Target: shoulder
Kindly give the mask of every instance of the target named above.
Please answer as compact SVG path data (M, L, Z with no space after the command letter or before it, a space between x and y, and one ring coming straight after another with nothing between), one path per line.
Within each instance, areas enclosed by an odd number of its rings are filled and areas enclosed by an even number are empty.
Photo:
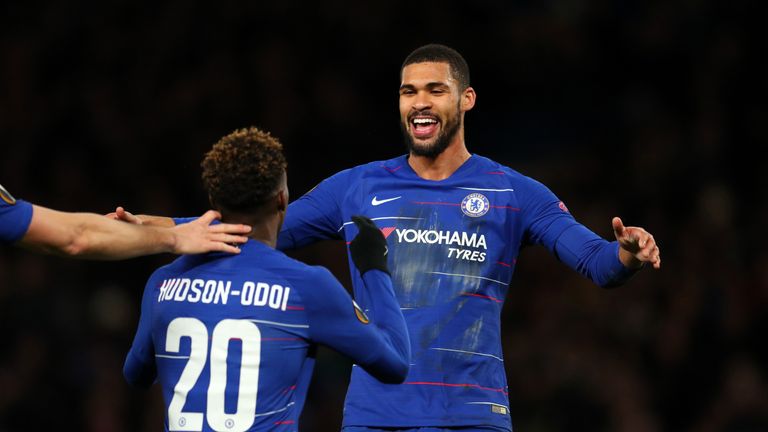
M373 176L386 176L398 171L407 163L407 159L406 155L401 155L391 159L374 161L359 165L343 170L332 176L328 179L342 179L347 180L355 178L359 178Z
M281 251L271 248L259 247L261 248L243 248L239 255L231 257L232 266L251 272L255 270L276 276L284 280L292 286L300 290L315 286L319 283L333 277L328 270L320 266L312 266L290 257Z
M545 185L539 181L520 172L510 167L486 157L474 154L478 161L478 170L497 178L502 182L507 184L518 193L535 192L539 191L543 189L547 189Z

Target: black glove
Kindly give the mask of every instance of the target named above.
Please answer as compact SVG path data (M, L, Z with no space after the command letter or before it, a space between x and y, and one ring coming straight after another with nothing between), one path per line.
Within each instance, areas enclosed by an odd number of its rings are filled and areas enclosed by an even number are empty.
M376 269L389 273L387 265L387 257L388 249L386 240L379 229L372 220L364 216L352 216L353 222L357 225L359 232L350 245L350 252L353 260L361 275L369 270Z

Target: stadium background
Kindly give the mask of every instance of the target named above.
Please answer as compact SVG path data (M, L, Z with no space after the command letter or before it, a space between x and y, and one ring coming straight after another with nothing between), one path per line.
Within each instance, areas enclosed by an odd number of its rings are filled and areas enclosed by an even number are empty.
M594 287L537 247L523 252L503 313L503 335L513 421L518 431L752 431L768 429L768 258L763 234L768 216L764 149L768 136L765 3L756 1L587 1L565 0L502 2L479 0L449 7L448 2L262 2L207 4L176 0L147 5L130 2L3 2L0 15L0 182L18 197L59 209L109 212L118 204L140 213L195 216L208 208L199 179L199 159L216 139L234 129L254 124L275 133L287 147L291 193L295 199L322 179L346 167L403 153L396 110L399 62L416 46L437 40L461 50L471 67L479 104L467 117L468 147L544 182L566 202L576 217L604 237L611 237L610 218L615 214L654 233L662 248L663 270L642 272L627 286L610 292ZM143 282L152 270L173 258L167 255L114 263L68 261L5 248L0 253L0 431L72 429L87 431L161 430L163 408L157 390L147 394L130 389L121 378L121 366L133 334ZM322 350L301 430L337 431L349 364L332 352ZM325 243L297 255L330 267L343 279L346 272L342 246Z

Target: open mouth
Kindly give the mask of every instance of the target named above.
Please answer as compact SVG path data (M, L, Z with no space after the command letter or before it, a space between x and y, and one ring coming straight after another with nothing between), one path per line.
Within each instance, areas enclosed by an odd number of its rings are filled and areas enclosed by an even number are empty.
M410 118L411 130L414 136L414 137L422 139L428 138L436 134L440 123L437 117L429 115L415 115Z

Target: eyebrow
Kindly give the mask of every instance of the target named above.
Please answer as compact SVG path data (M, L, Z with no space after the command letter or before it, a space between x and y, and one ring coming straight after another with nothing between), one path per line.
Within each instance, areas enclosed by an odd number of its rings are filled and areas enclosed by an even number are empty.
M431 82L427 83L425 87L429 90L439 87L448 87L450 86L446 83L437 81L439 82ZM400 90L407 89L415 89L416 87L412 84L404 84L399 87Z

